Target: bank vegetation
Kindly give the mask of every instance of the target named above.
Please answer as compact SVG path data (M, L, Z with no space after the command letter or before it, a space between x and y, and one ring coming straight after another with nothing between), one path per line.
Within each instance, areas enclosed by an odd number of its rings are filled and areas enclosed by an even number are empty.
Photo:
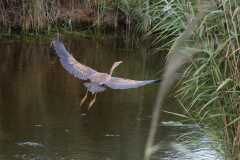
M131 0L68 0L70 1L62 0L2 0L0 3L0 30L4 31L14 30L18 30L25 33L30 32L35 32L39 33L44 32L49 32L53 29L54 30L59 30L90 29L94 29L102 27L106 29L106 27L116 29L120 28L124 31L137 30L140 32L144 32L148 31L154 21L151 17L155 15L155 13L150 13L149 6L159 1L156 0L137 0L139 1Z
M154 44L169 38L169 41L155 51L169 47L169 53L167 57L171 61L173 57L177 63L167 67L173 68L180 65L183 61L176 61L184 55L188 57L188 61L185 60L182 69L183 77L178 83L179 90L174 94L179 98L180 105L186 110L184 114L171 113L184 118L183 123L187 122L198 128L196 132L186 133L180 136L186 136L190 137L187 141L182 141L178 139L179 143L185 146L190 147L194 145L206 145L216 151L220 159L240 159L240 74L239 70L240 50L239 38L240 32L240 1L236 0L203 1L199 0L195 1L180 0L178 1L161 1L152 6L152 10L158 8L160 20L147 34L147 38L151 37L155 39ZM188 32L189 27L195 19L199 20L194 30L190 30L187 39L185 33ZM204 140L194 139L199 135L206 134L211 140L204 144ZM201 18L197 18L197 15L202 12L206 12ZM157 144L151 149L156 151ZM179 43L182 43L181 48L179 48ZM182 40L184 38L184 42L178 42Z

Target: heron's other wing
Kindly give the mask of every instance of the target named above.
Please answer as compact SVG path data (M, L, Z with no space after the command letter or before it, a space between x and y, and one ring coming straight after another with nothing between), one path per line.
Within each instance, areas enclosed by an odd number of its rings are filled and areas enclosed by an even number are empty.
M140 86L141 86L151 83L156 82L160 82L161 80L162 79L152 80L139 81L127 79L114 77L111 77L109 81L105 82L104 84L110 87L110 88L117 89L121 89L136 88Z
M84 65L75 60L72 55L70 55L68 51L65 48L63 44L63 42L56 38L54 38L53 41L54 46L59 57L61 57L60 61L64 68L76 77L80 79L86 80L86 79L90 78L90 76L98 72L91 68Z

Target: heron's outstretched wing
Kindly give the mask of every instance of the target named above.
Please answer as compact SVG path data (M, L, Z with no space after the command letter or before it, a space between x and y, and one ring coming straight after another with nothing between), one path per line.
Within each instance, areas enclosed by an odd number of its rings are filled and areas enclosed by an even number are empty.
M56 38L54 38L53 41L54 46L59 57L61 57L60 61L64 68L76 77L80 79L81 79L85 80L89 78L95 73L97 73L98 72L94 70L89 67L86 66L78 62L74 59L72 55L70 55L68 51L65 48L63 44L63 42Z
M127 79L114 77L110 77L112 78L107 82L103 83L106 85L110 87L110 88L117 89L121 89L136 88L140 86L141 86L151 83L155 82L159 82L163 79L151 80L139 81Z

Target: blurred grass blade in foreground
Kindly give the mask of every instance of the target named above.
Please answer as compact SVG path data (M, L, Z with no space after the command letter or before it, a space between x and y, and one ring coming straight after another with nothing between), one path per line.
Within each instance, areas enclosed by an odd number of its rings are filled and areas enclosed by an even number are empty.
M152 115L152 119L149 133L145 151L145 160L150 159L151 154L153 153L153 149L152 148L155 135L157 127L157 123L160 117L160 115L159 115L164 99L166 96L170 88L174 81L176 76L175 76L183 63L186 62L189 56L194 54L196 51L185 48L183 48L186 41L188 40L191 33L193 31L201 17L205 14L206 10L206 7L205 10L198 13L198 14L188 25L186 29L182 34L176 43L173 51L170 56L166 69L163 80L160 86L157 97ZM154 151L156 151L155 148Z

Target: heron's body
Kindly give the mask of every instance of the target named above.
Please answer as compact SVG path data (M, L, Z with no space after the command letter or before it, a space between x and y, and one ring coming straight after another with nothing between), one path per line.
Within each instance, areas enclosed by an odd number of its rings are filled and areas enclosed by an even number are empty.
M91 78L91 82L99 85L103 85L105 83L109 82L109 81L111 78L111 76L106 73L96 73L92 75Z
M111 69L109 74L105 73L101 73L96 71L91 68L80 63L75 60L72 55L71 56L65 48L62 42L57 39L53 39L53 43L57 53L60 58L60 61L64 68L67 70L76 77L80 79L86 80L88 79L91 81L87 83L84 83L85 87L88 89L87 92L89 91L93 93L101 92L102 91L106 90L105 86L107 85L109 87L113 89L122 89L135 88L151 83L156 82L160 82L161 80L162 79L152 80L139 81L127 79L115 77L112 77L113 70L123 61L115 62ZM89 109L94 102L96 97L95 93L95 98L90 102L89 107ZM83 101L87 98L87 93L84 98L82 100L80 105L82 105Z
M105 86L104 82L108 82L111 78L111 76L106 73L100 73L98 72L94 74L90 77L91 79L91 83L84 83L85 87L88 88L89 91L93 93L98 92L104 91L106 89Z

